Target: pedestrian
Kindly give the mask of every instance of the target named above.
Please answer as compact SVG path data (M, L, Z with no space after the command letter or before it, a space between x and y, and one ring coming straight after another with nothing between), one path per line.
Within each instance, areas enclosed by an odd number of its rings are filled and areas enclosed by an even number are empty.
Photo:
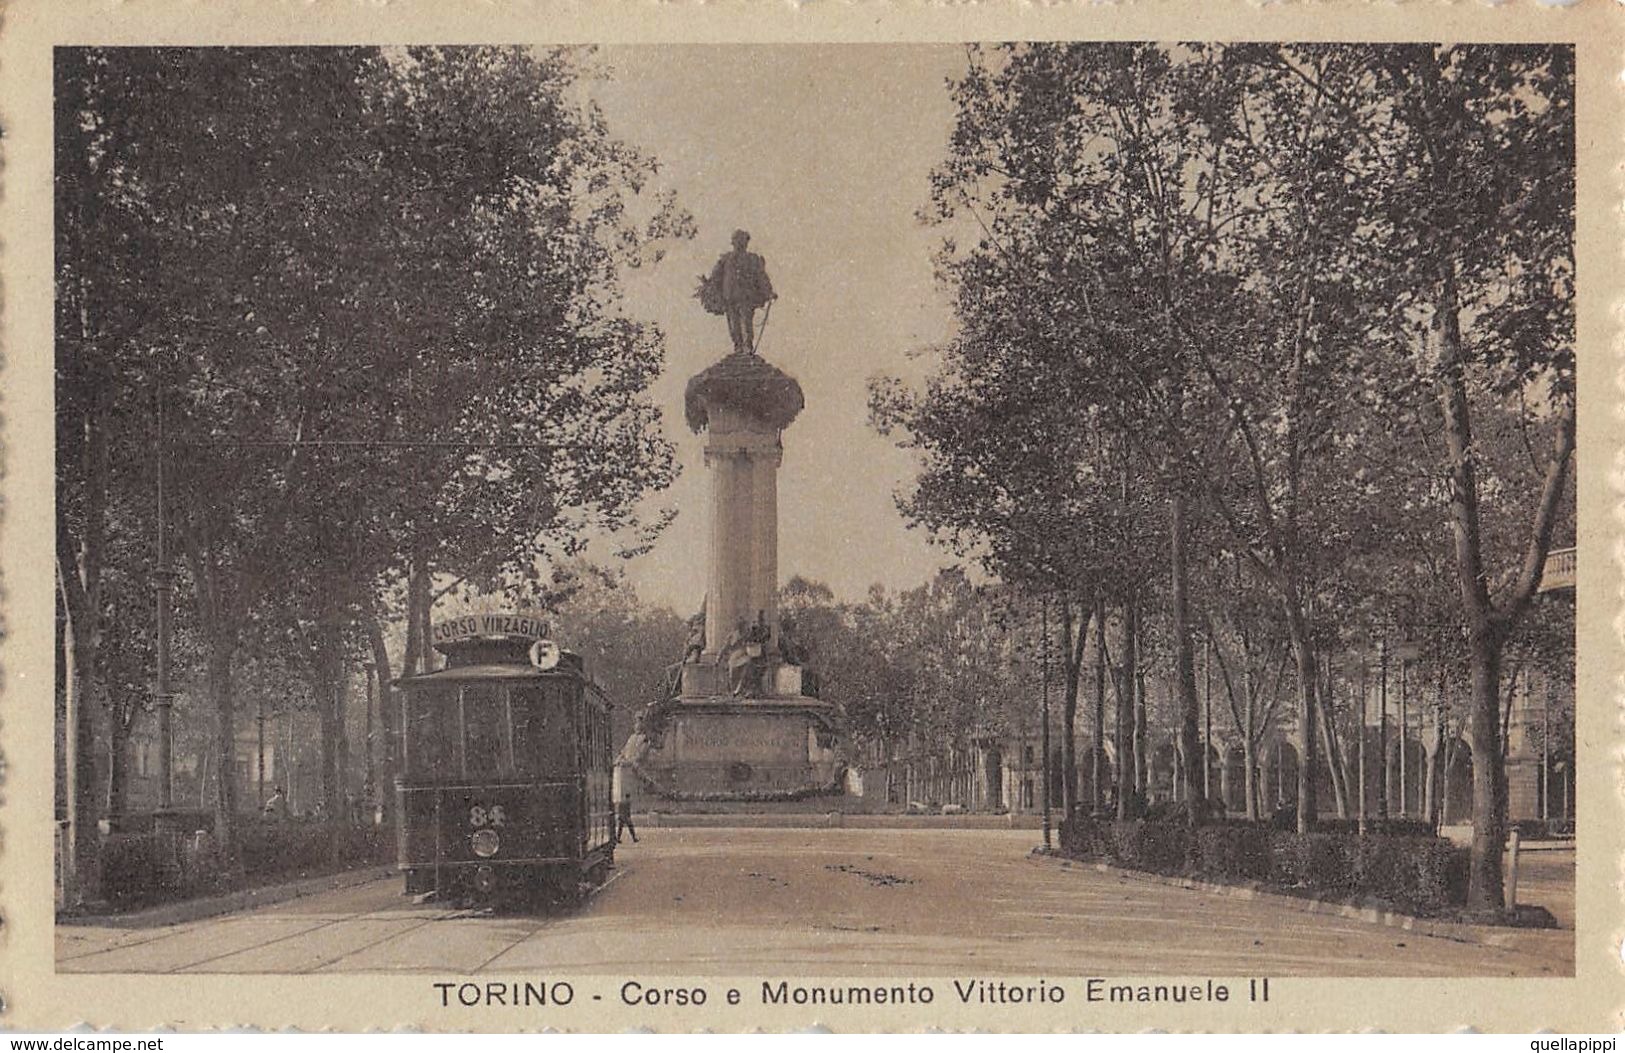
M632 821L632 797L628 790L623 795L617 807L617 827L614 841L617 846L621 842L623 831L630 834L634 843L638 842L638 837Z
M282 788L277 786L270 798L266 800L262 810L263 815L267 818L280 820L288 817L287 801Z

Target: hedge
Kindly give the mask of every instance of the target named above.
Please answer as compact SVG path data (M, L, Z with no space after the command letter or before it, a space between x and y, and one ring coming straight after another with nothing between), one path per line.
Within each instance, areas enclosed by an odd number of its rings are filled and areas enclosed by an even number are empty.
M1158 874L1224 881L1253 881L1288 891L1335 898L1372 897L1411 914L1433 915L1461 908L1466 900L1468 851L1436 836L1380 833L1363 836L1346 829L1319 830L1304 835L1258 823L1212 822L1195 828L1178 821L1137 820L1118 822L1102 818L1078 817L1061 822L1060 851L1071 858L1094 860Z
M205 831L175 836L152 833L114 834L103 839L101 851L103 897L116 909L129 909L199 896L251 884L260 879L304 876L387 861L393 857L392 831L380 826L247 819L238 827L238 872L232 875L223 868L212 836Z

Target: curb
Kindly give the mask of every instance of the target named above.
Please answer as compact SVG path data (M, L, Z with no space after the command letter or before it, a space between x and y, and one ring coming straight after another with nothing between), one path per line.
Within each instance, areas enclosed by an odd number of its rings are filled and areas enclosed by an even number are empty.
M121 928L163 927L274 904L323 892L369 883L395 874L396 868L391 864L378 864L369 867L194 899L118 914L58 916L56 923L62 926Z
M781 814L763 813L673 813L652 812L634 816L634 825L652 828L778 828L811 829L834 828L868 829L987 830L1040 830L1038 818L981 815L977 816L933 816L842 812Z
M1335 916L1396 929L1420 935L1491 947L1510 947L1521 933L1574 931L1552 928L1478 925L1462 922L1438 921L1398 912L1374 900L1344 900L1298 895L1270 888L1256 882L1221 883L1169 876L1115 867L1108 864L1076 860L1035 850L1027 858L1032 862L1059 866L1064 869L1091 869L1099 873L1210 894L1247 900L1262 899L1289 905L1304 913Z

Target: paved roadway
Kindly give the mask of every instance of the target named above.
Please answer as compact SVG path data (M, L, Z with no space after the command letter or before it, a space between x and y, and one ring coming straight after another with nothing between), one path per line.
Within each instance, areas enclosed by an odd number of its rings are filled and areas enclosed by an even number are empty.
M540 971L687 974L894 975L900 971L946 974L972 966L982 974L1121 975L1192 973L1201 975L1488 976L1573 974L1573 931L1498 930L1496 947L1304 911L1279 899L1221 896L1029 857L1033 831L653 828L618 852L618 870L598 895L579 911L550 917L490 916L410 904L394 880L375 881L234 915L146 930L58 926L59 971L272 973L345 972L531 973ZM1543 874L1560 885L1565 862L1548 854Z

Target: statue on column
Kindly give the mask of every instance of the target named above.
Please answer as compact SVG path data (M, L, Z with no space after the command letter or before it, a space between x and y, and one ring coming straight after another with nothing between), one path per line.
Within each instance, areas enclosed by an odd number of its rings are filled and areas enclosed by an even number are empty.
M737 229L732 236L732 250L719 258L710 275L702 278L696 295L709 313L725 315L735 353L755 353L756 347L754 312L777 298L767 274L762 256L748 251L750 233Z

